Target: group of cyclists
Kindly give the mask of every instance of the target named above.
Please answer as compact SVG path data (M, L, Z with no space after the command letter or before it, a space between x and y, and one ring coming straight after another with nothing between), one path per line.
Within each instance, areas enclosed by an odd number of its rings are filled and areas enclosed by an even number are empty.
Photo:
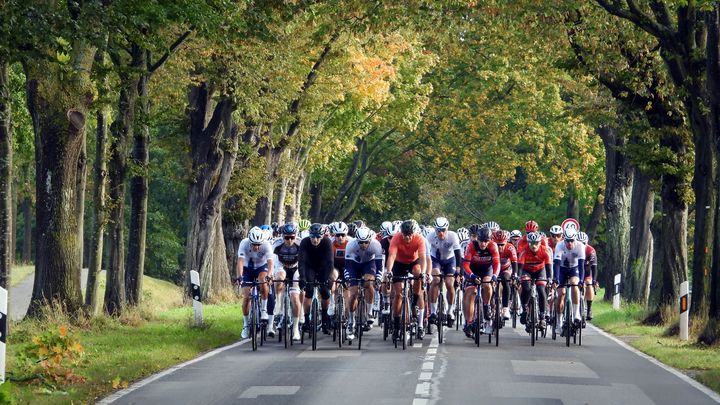
M438 216L430 226L423 226L412 220L383 222L377 234L361 221L310 224L308 220L251 228L239 247L235 278L242 289L244 323L241 338L249 338L250 287L258 286L261 322L267 324L269 337L274 337L280 324L292 324L289 339L301 341L301 333L331 333L338 319L342 319L345 339L352 341L359 330L369 331L377 321L385 322L394 342L405 338L401 321L409 322L404 312L409 308L413 325L421 325L412 330L415 339L423 340L427 324L452 327L463 318L463 330L468 338L475 338L478 333L490 334L498 325L490 321L491 312L498 311L498 319L507 320L516 314L529 333L533 333L526 318L533 283L537 292L538 326L545 329L550 305L558 305L553 325L558 333L564 333L566 321L578 328L585 327L578 303L583 293L587 320L592 320L592 304L596 287L597 259L594 248L588 244L588 234L578 231L577 222L568 226L552 225L547 236L533 219L525 223L524 232L503 230L496 222L472 225L452 231L448 219ZM319 330L314 330L310 318L313 299L321 302ZM569 287L572 305L571 315L563 319L565 288L553 289L557 285ZM519 306L510 293L519 287ZM491 309L491 298L498 293L496 304ZM342 311L341 317L336 316L336 310ZM549 297L548 291L558 291ZM283 308L289 301L291 308Z

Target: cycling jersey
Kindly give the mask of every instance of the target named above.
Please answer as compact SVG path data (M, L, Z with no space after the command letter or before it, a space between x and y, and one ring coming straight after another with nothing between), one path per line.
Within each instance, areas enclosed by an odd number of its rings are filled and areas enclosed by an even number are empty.
M522 266L522 270L532 273L539 272L552 264L552 258L547 249L546 249L539 245L537 252L532 252L529 248L520 253L518 261L519 265Z
M468 246L464 259L463 267L467 276L472 276L472 275L484 277L490 276L490 272L495 275L498 275L500 263L498 248L494 241L489 241L485 249L480 249L478 241L474 241L468 245Z
M597 257L595 249L590 245L586 243L585 252L585 278L593 278L594 274L594 269L597 265Z
M288 246L284 243L276 243L274 247L273 253L277 256L278 260L284 268L288 269L293 268L293 269L298 267L299 248L300 245L298 240L294 240L292 244Z
M270 243L266 241L261 244L259 251L256 252L252 250L252 245L249 239L245 237L240 244L238 250L238 257L242 257L244 260L244 267L251 269L259 268L266 265L272 254L272 249Z
M346 248L348 244L354 238L346 237L344 242L340 243L336 238L332 238L333 257L334 263L333 261L334 268L340 270L344 269L345 265L345 256Z
M518 259L517 258L517 254L514 246L510 243L505 243L501 249L498 245L499 250L500 264L501 271L508 271L511 267L511 263L517 263Z
M456 258L455 251L460 251L460 241L455 231L446 231L446 235L445 239L441 240L436 232L432 233L426 238L429 244L431 258L441 260L447 260ZM459 265L459 256L457 265Z
M323 237L317 246L313 245L310 238L306 238L300 241L298 267L301 281L310 283L314 281L322 283L326 283L333 268L332 243L328 238ZM326 285L319 288L321 296L325 299L329 299L329 289ZM305 289L305 294L306 298L312 298L313 292L313 287L309 284Z
M418 251L426 251L425 240L420 234L413 234L411 239L409 242L405 242L403 234L398 233L391 238L389 249L389 254L396 253L396 262L407 264L415 262L419 257Z
M585 244L575 240L573 249L568 249L566 245L565 241L560 241L556 246L554 254L554 261L559 261L559 265L566 268L578 267L580 260L585 260Z
M362 249L357 240L353 240L348 245L346 250L345 273L346 280L351 278L350 285L356 285L359 283L351 279L359 279L365 274L379 275L382 270L382 249L378 241L372 240L366 249Z

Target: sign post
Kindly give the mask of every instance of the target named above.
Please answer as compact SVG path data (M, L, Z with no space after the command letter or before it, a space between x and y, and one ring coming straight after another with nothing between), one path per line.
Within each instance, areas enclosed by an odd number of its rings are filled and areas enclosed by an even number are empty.
M193 301L193 305L195 318L195 326L199 327L203 325L203 318L201 298L200 282L199 277L199 273L194 270L190 270L191 288L191 292Z
M613 309L615 310L619 310L620 308L620 303L621 281L621 274L616 274L614 277L614 281L613 304Z
M683 281L680 286L680 339L684 341L688 341L689 329L689 285L688 281Z

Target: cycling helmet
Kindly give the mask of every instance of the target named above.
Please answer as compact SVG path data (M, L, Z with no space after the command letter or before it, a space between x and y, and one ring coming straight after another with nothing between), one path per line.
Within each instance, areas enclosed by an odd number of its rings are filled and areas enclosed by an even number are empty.
M509 238L510 234L508 231L500 230L498 230L493 233L492 237L493 241L499 244L503 244L507 242Z
M392 235L394 232L394 227L392 222L388 221L384 221L381 225L380 228L381 234L385 237Z
M480 225L478 224L471 224L469 228L469 234L472 235L477 235L480 228Z
M491 221L486 224L489 229L494 232L500 229L500 225L497 222Z
M550 229L549 231L551 235L557 236L562 235L563 231L561 227L558 225L553 225Z
M546 234L542 231L537 232L540 234L541 238L545 239L546 238Z
M484 223L480 225L479 228L479 229L488 228L488 223Z
M521 231L517 230L512 230L510 233L510 237L513 238L518 238L522 237L522 235Z
M357 225L354 223L351 223L347 224L347 232L348 236L353 237L355 237L357 229L358 229Z
M309 228L309 233L311 237L321 237L323 236L325 232L324 233L323 225L319 223L313 223Z
M566 241L572 241L576 240L577 236L577 231L574 229L570 228L566 228L563 232L563 239Z
M352 222L356 225L356 228L360 228L365 227L365 224L363 220L356 220Z
M274 232L278 232L280 229L280 225L276 222L272 222L271 225L271 227Z
M434 226L436 230L447 230L449 226L449 221L444 217L437 217L434 222Z
M407 220L403 222L402 223L400 229L401 233L406 236L411 235L418 231L418 225L416 221L411 219L412 220Z
M463 228L459 228L456 232L461 242L469 239L469 232L467 228L461 227Z
M427 238L430 234L433 228L421 225L420 228L420 233L423 237Z
M485 242L486 241L490 241L491 237L491 232L489 228L481 228L478 233L478 240L481 241Z
M344 222L340 221L341 222L335 222L330 225L330 232L333 234L347 234L348 232L348 227Z
M585 232L578 232L577 235L577 240L583 243L583 244L587 244L588 242L589 237L588 236Z
M282 234L285 235L293 235L297 234L298 230L296 225L293 223L288 223L283 226L282 227Z
M539 227L538 223L532 220L528 221L527 221L525 225L525 231L528 233L533 232L537 232L539 228Z
M527 234L527 242L530 243L538 243L541 241L541 237L539 233L535 232L531 232Z
M362 227L357 229L356 234L356 239L360 242L368 242L372 240L372 232L369 228L365 227Z
M260 228L256 226L252 228L251 228L249 232L248 233L248 238L251 244L259 244L263 243L266 239L265 232Z
M307 230L310 228L311 224L309 220L307 219L301 219L299 222L299 229L302 231Z

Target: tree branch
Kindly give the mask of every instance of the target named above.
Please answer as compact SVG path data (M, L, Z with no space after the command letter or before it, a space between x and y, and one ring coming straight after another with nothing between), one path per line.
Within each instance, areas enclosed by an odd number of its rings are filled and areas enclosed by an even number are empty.
M628 20L643 30L662 41L666 47L670 48L674 51L678 51L675 40L675 32L672 27L661 24L656 21L637 7L634 0L626 0L628 5L628 9L623 8L618 0L613 0L612 4L606 0L596 0L597 3L609 13L618 17Z
M153 73L163 65L179 46L188 38L195 28L194 24L186 31L178 37L164 54L160 58L156 63L152 64L150 60L148 60L148 71L151 75Z

